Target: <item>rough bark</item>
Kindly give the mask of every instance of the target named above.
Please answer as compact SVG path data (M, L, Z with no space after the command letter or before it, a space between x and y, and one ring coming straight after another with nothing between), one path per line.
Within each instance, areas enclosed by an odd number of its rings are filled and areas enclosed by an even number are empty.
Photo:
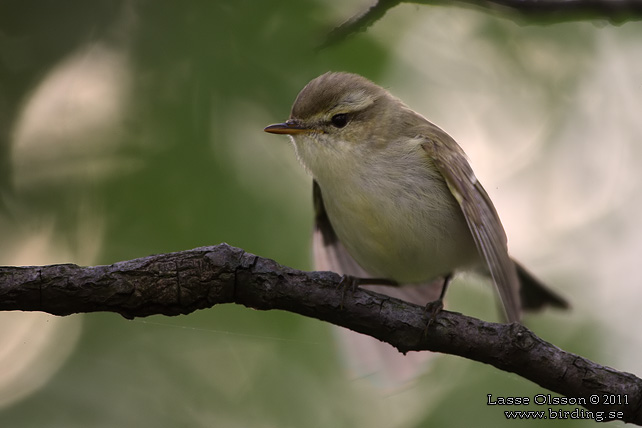
M274 261L247 253L240 249L222 244L169 254L155 255L105 266L81 267L72 264L26 267L0 267L0 310L41 311L60 316L84 312L109 311L131 318L159 314L170 315L185 314L224 303L235 303L261 310L280 309L319 319L369 335L394 346L401 352L424 350L456 355L492 365L502 370L515 373L561 395L586 400L586 408L592 411L616 412L611 417L640 425L642 421L642 381L634 375L597 364L577 355L566 352L541 339L523 325L490 323L456 313L442 311L428 329L425 308L361 289L347 290L339 286L342 277L330 272L303 272L280 265ZM605 404L606 397L619 397L622 404Z

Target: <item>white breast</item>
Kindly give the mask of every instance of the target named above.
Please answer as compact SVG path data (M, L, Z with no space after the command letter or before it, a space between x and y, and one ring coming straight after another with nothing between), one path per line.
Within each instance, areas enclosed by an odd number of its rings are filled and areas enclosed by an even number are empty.
M326 167L326 161L319 165L318 159L302 159L319 184L328 216L338 237L358 263L374 276L392 279L402 283L424 282L479 262L477 251L460 208L448 189L443 179L418 143L405 145L391 145L376 152L352 149L334 150L331 168ZM302 158L312 154L298 154ZM297 146L298 153L302 147Z

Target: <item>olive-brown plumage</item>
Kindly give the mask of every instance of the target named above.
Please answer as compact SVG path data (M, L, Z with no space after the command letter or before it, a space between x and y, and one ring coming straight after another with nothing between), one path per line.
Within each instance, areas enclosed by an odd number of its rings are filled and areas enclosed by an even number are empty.
M509 257L506 236L494 206L473 172L463 151L450 136L382 88L358 75L346 73L326 73L310 82L297 96L289 119L284 123L268 126L266 132L290 135L300 161L313 177L317 226L316 251L327 267L354 275L389 279L401 284L420 284L451 275L458 270L475 270L488 273L497 287L507 319L512 322L520 320L522 305L520 301L520 275L526 284L536 288L540 306L547 302L557 306L566 306L565 302L544 288Z

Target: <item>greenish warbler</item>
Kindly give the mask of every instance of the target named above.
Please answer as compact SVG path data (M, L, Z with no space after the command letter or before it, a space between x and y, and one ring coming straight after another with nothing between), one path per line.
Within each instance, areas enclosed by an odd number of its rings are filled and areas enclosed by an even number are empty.
M356 74L329 72L316 78L301 90L294 103L288 121L265 127L265 132L290 135L300 161L313 178L313 192L316 214L315 255L321 266L360 277L386 279L393 285L425 284L443 277L441 298L449 280L456 271L476 270L488 274L496 285L508 322L520 322L522 309L536 309L547 305L566 307L568 303L545 287L509 256L506 236L497 213L485 190L476 178L462 149L449 135L376 84Z

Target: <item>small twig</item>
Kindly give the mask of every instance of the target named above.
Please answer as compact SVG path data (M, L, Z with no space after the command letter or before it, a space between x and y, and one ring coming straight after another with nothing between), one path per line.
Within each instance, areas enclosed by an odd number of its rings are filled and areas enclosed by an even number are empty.
M469 7L493 13L499 13L522 24L532 24L541 25L564 22L592 20L605 21L615 25L619 25L629 21L638 21L642 19L642 1L638 0L452 0L415 0L407 3L441 6L460 6ZM403 2L402 0L379 0L365 11L354 16L344 23L333 29L327 36L320 48L336 44L357 33L362 32L384 16L388 10Z

